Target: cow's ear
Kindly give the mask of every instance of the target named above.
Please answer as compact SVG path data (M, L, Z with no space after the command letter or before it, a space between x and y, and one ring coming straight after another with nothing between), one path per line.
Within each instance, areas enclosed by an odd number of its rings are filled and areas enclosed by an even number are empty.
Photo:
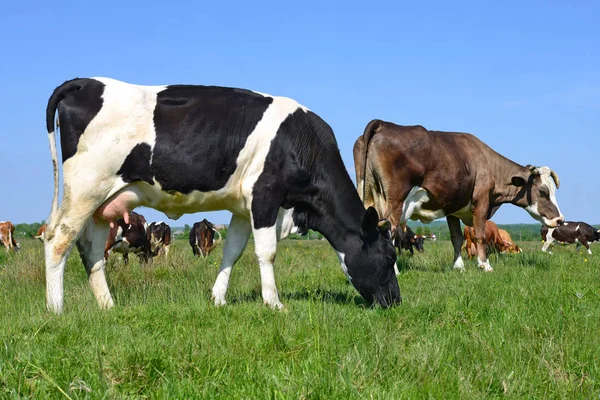
M527 181L522 177L518 176L513 176L511 179L511 184L517 187L521 187L525 185Z
M380 232L381 233L386 233L390 231L391 229L391 222L387 219L380 219L378 223L378 229Z
M377 230L379 221L379 216L377 212L374 207L369 207L366 211L363 218L360 231L360 235L363 240L370 238L379 231Z

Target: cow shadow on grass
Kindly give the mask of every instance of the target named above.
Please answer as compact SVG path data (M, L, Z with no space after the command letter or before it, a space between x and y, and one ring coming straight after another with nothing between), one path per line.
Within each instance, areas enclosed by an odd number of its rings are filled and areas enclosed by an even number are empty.
M313 289L304 288L294 291L280 291L280 300L285 304L289 301L309 301L324 302L334 304L347 305L349 304L364 307L368 307L371 305L359 295L342 290L330 289ZM257 302L262 302L262 295L260 290L255 289L247 292L234 294L228 302L231 304L239 304Z

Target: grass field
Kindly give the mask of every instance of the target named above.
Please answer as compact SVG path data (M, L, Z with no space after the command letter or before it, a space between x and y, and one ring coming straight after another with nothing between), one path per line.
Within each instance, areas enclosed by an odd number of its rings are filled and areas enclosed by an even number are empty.
M521 243L526 251L520 255L491 257L495 273L483 273L472 262L463 274L452 270L450 242L426 243L426 253L398 259L403 272L399 277L404 304L391 310L369 308L347 282L330 247L323 241L285 241L280 243L275 272L285 312L275 312L262 305L258 267L250 245L234 270L225 307L215 308L209 298L221 255L221 246L206 261L194 259L186 241L175 241L168 260L158 259L148 266L140 266L136 260L124 267L118 256L110 260L107 271L116 306L107 312L98 310L76 251L70 256L65 275L65 313L55 317L46 311L42 243L23 240L21 253L8 256L0 249L0 398L252 398L355 399L448 398L600 398L600 260L593 255L576 254L574 247L556 247L553 257L539 252L540 242Z

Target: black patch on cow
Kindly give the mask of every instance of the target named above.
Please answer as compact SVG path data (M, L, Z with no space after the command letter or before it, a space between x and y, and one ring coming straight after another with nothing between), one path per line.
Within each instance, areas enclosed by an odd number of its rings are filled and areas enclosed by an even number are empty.
M335 208L358 219L352 223L357 229L364 209L350 180L340 156L333 132L316 114L299 109L288 116L280 126L267 155L263 171L253 188L252 218L255 229L274 226L280 208L294 208L293 220L300 232L304 233L311 229L326 229L323 218L328 220L332 213L330 208Z
M205 192L217 190L224 186L237 167L236 160L247 139L263 116L273 99L247 90L212 86L174 85L158 93L154 117L156 133L156 141L153 153L151 171L156 181L160 183L163 190L187 194L195 190Z
M76 84L75 91L68 93L58 106L58 112L60 124L60 139L63 163L75 154L77 150L79 139L91 121L98 113L102 107L103 101L102 97L105 85L101 82L93 79L78 79L72 84Z
M131 182L142 181L146 182L152 185L153 183L153 177L150 169L151 149L149 144L145 143L140 143L133 148L128 156L127 156L117 174L121 176L124 182L131 183Z

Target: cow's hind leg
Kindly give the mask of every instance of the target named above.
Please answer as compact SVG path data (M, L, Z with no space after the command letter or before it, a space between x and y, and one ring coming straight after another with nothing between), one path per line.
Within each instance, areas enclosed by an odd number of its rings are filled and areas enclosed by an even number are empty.
M111 308L114 304L106 281L105 272L105 266L106 260L104 254L104 248L109 230L109 225L105 223L96 223L90 219L87 224L81 236L76 242L78 250L87 273L91 288L100 308Z
M75 241L83 229L86 223L98 205L83 201L68 201L68 199L62 203L58 212L52 216L52 220L46 232L45 251L46 275L46 289L47 308L51 311L57 313L61 313L63 308L63 280L66 261ZM70 206L75 203L78 206Z
M460 220L456 217L451 215L449 215L446 217L454 250L454 268L464 272L464 262L461 255L461 249L463 241L463 236L460 224Z
M222 259L218 275L212 290L212 295L215 305L219 306L226 304L225 298L233 265L236 263L246 246L251 232L251 224L249 220L241 216L233 215L228 228L228 235L224 246Z

